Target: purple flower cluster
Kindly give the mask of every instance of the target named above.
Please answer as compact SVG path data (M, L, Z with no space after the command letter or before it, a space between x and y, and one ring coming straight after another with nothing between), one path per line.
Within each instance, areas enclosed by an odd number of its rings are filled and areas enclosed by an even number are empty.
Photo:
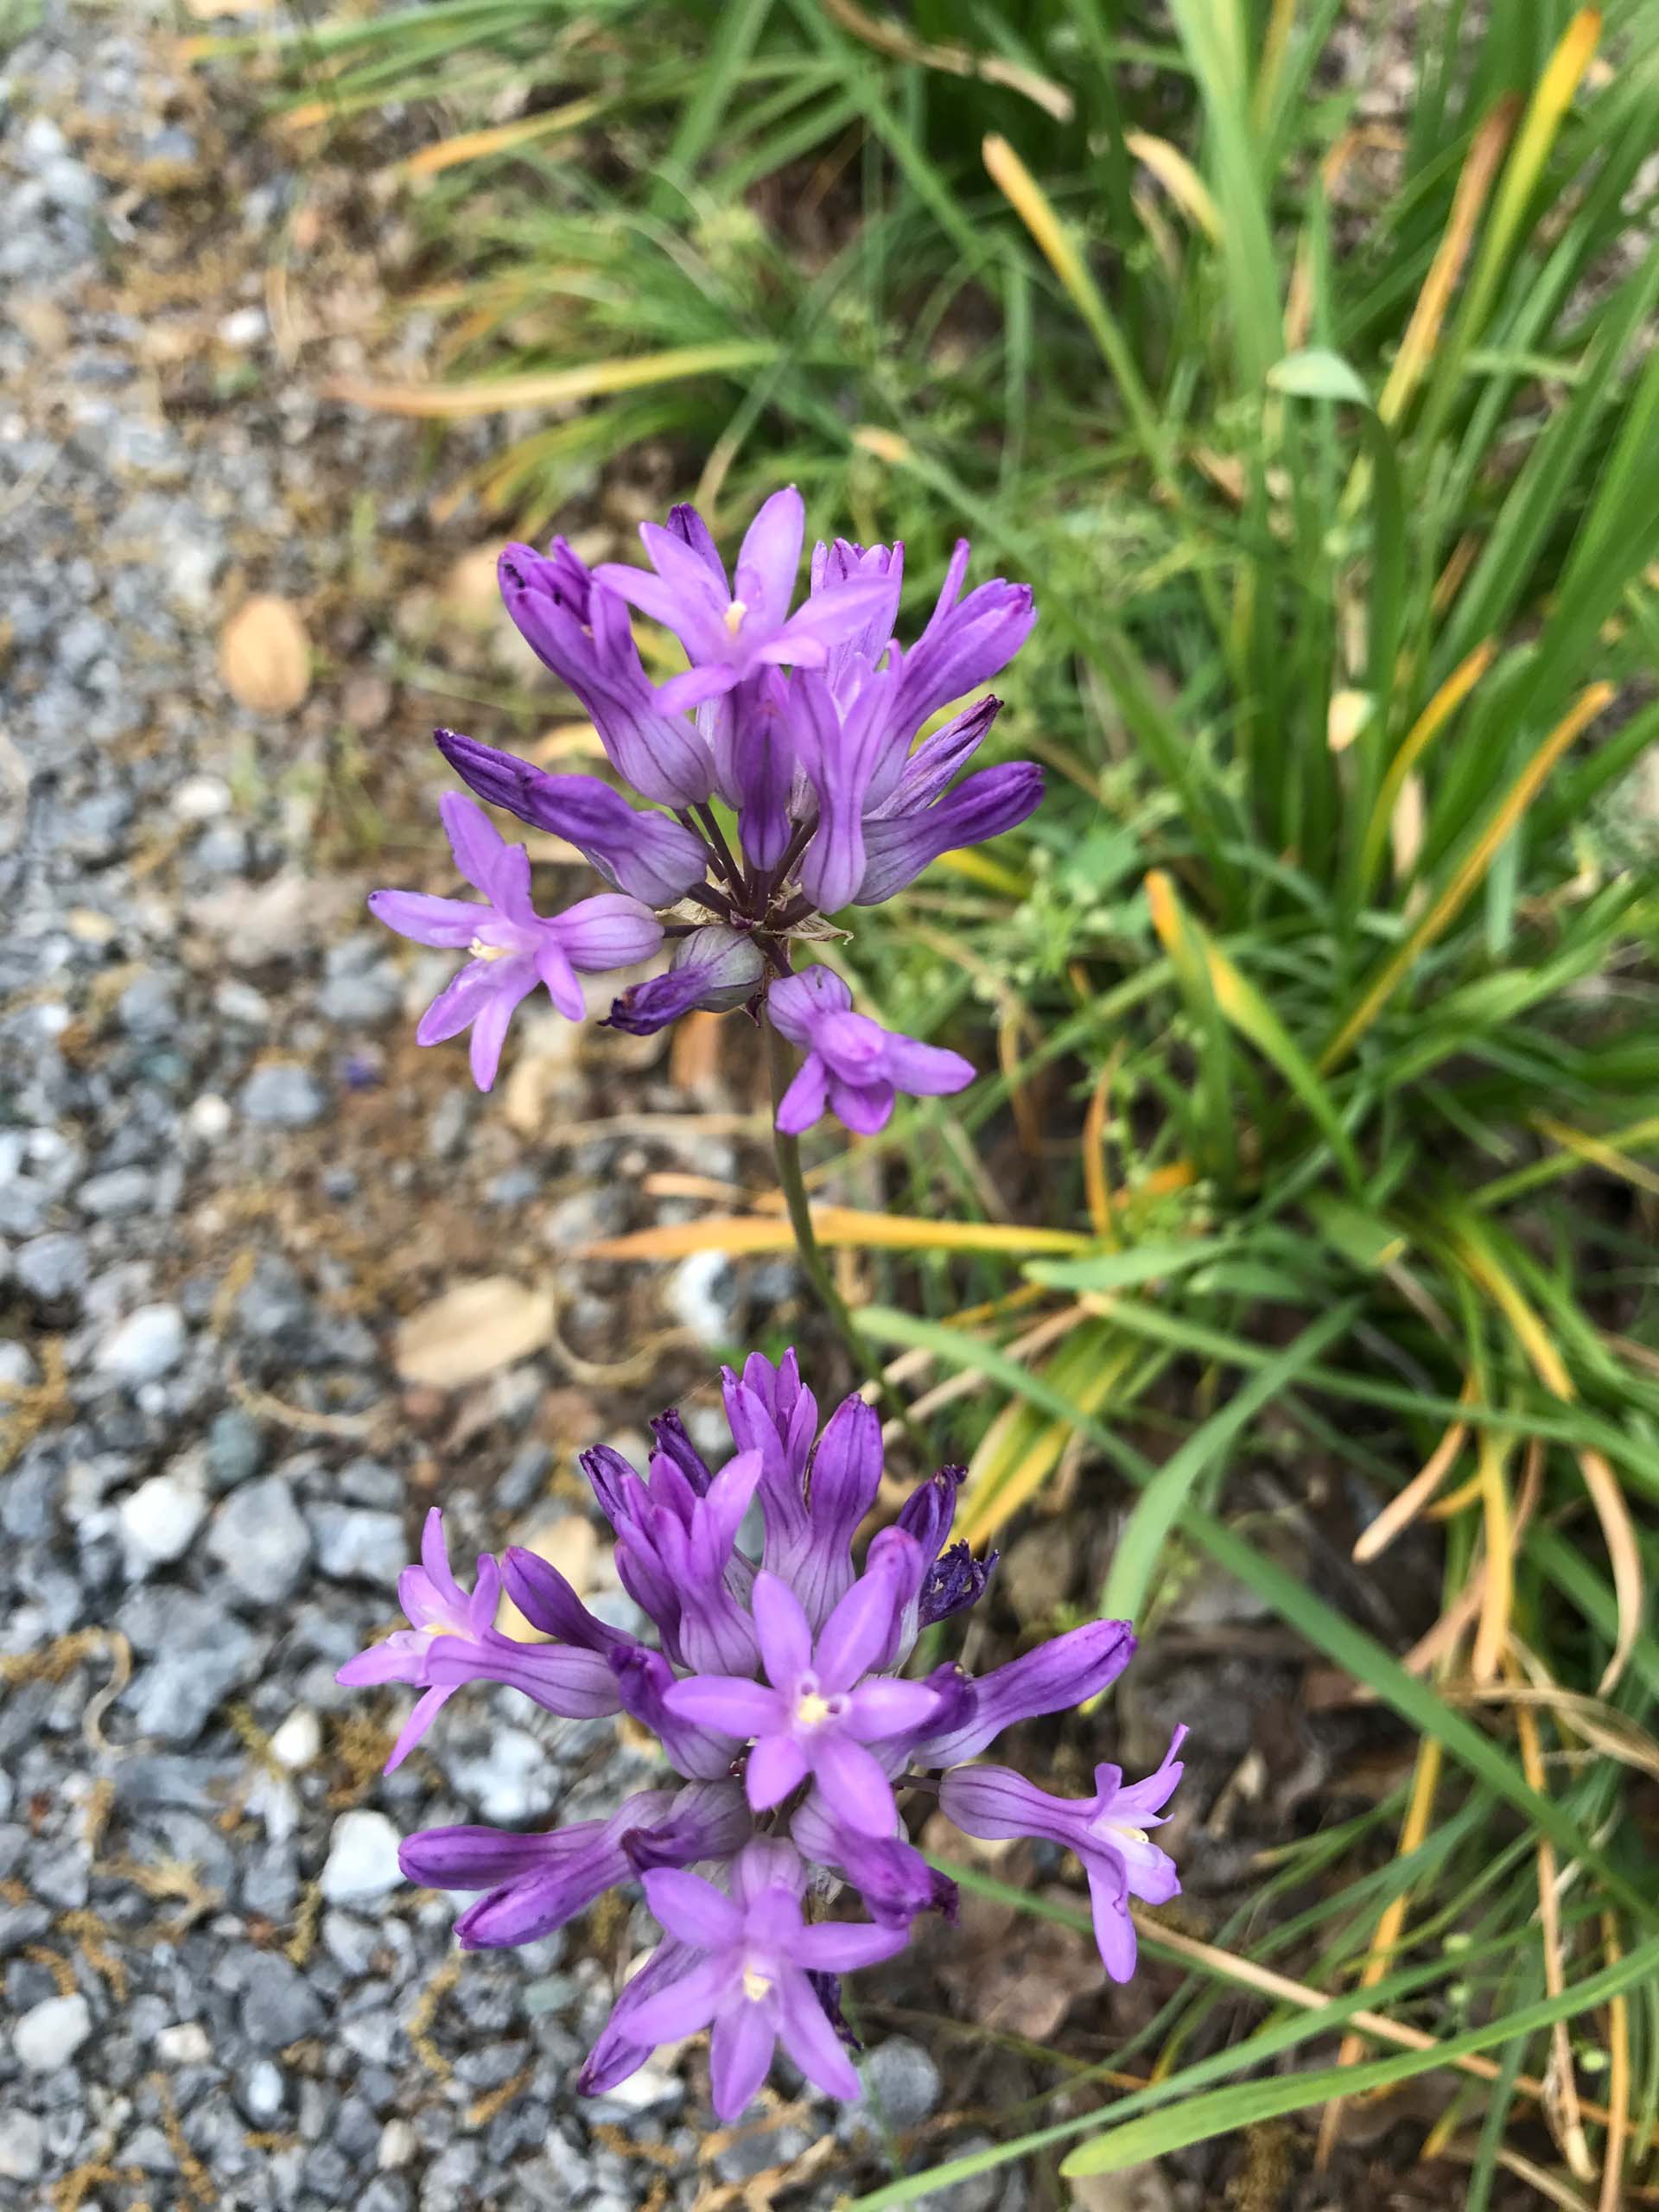
M573 1019L583 1010L578 974L632 966L670 942L667 970L617 998L608 1020L631 1033L653 1033L692 1008L768 1010L775 1027L807 1056L779 1126L798 1132L830 1110L860 1134L885 1127L896 1096L950 1093L972 1080L966 1059L891 1033L853 1010L847 985L826 968L792 972L798 946L826 933L820 917L891 899L944 852L1001 834L1028 817L1042 796L1041 770L1019 761L965 773L1001 703L984 696L922 737L934 717L1006 667L1029 634L1035 616L1028 588L993 579L963 594L969 547L959 543L931 619L908 651L895 641L904 549L818 543L805 601L791 611L804 534L804 503L792 487L768 499L747 531L730 578L704 522L689 505L641 528L651 569L607 563L590 571L563 538L545 556L513 545L500 557L501 591L516 626L588 712L617 775L659 811L642 811L599 778L555 773L447 729L435 739L449 764L479 796L577 847L612 888L551 918L534 912L524 852L503 843L478 808L454 794L442 803L454 861L482 903L380 890L369 901L379 919L421 944L467 950L473 957L422 1019L419 1041L434 1044L471 1025L474 1080L490 1088L512 1008L540 982ZM630 628L629 606L676 633L691 665L658 687L648 680ZM735 819L729 838L710 802L718 799Z
M756 1354L723 1382L734 1455L716 1472L671 1410L652 1423L655 1446L643 1476L613 1448L594 1447L582 1462L614 1533L620 1579L658 1632L654 1647L597 1618L552 1566L523 1549L480 1560L470 1598L450 1573L437 1510L399 1590L411 1624L347 1663L342 1682L408 1682L423 1692L389 1763L401 1760L454 1688L478 1680L508 1684L565 1718L626 1713L655 1733L677 1783L631 1796L607 1817L538 1834L457 1827L411 1834L400 1861L413 1883L483 1892L455 1923L465 1948L526 1944L557 1929L611 1886L638 1875L665 1939L626 1986L582 2072L581 2087L595 2094L626 2079L658 2046L710 2025L714 2105L722 2120L746 2108L780 2042L801 2072L833 2095L857 2094L837 2000L840 1973L893 1956L924 1910L955 1916L956 1891L909 1841L897 1793L922 1782L960 1828L981 1838L1040 1837L1074 1851L1087 1870L1105 1970L1124 1980L1136 1964L1130 1897L1166 1901L1179 1888L1173 1861L1147 1839L1180 1775L1180 1730L1156 1774L1127 1788L1116 1766L1100 1765L1090 1800L1053 1797L1005 1767L973 1764L1011 1725L1083 1704L1114 1681L1135 1649L1128 1623L1091 1621L975 1680L948 1662L917 1680L902 1673L923 1630L975 1604L995 1561L950 1541L960 1468L925 1480L855 1563L852 1545L883 1475L880 1421L862 1398L849 1397L823 1425L791 1351L776 1366ZM502 1586L545 1643L522 1642L497 1632L492 1619ZM867 1921L813 1917L843 1889L861 1897ZM758 1560L738 1547L739 1528L757 1500L762 1532Z

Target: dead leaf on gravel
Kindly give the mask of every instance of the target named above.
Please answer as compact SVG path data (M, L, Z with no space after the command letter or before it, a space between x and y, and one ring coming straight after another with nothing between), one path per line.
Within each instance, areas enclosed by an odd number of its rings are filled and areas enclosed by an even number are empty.
M547 1344L553 1327L554 1306L550 1293L503 1274L461 1283L405 1319L397 1330L394 1354L396 1370L404 1381L441 1389L460 1388L531 1354Z
M304 702L310 687L310 646L305 627L290 601L268 593L247 599L227 620L219 637L219 667L225 683L238 703L254 712L273 715L290 714Z
M195 900L190 912L193 923L218 942L232 966L252 969L299 956L320 938L357 898L356 890L340 880L310 876L287 868L264 883L232 882Z

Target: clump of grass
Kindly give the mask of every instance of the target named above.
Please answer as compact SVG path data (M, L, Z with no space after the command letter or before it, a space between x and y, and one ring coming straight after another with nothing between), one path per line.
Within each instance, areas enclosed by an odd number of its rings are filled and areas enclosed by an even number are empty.
M1338 7L1173 0L1165 13L1081 0L883 15L797 0L569 10L549 0L444 0L303 35L319 124L392 97L430 99L435 137L408 165L434 245L444 380L348 396L437 417L538 410L479 478L505 521L540 529L594 469L666 440L726 515L785 475L859 534L936 547L962 530L1040 589L1044 619L1007 719L1054 771L1051 804L987 860L946 862L864 934L870 995L906 1028L976 1012L998 1042L999 1079L896 1124L885 1147L927 1311L865 1308L870 1335L976 1382L951 1413L974 1459L965 1510L982 1537L1032 1507L1078 1439L1135 1498L1101 1605L1139 1611L1179 1554L1236 1577L1420 1739L1411 1782L1363 1819L1283 1852L1257 1912L1197 1946L1146 1931L1190 1976L1146 2038L1160 2054L1147 2088L874 2192L868 2212L1052 2145L1083 2174L1324 2106L1323 2155L1343 2099L1449 2065L1463 2083L1430 2147L1468 2165L1467 2205L1538 2171L1509 2121L1541 2111L1554 2137L1548 2192L1608 2211L1651 2170L1659 2096L1659 1887L1639 1835L1659 1680L1647 1594L1659 1561L1659 1359L1650 1255L1659 1127L1654 972L1659 835L1642 766L1659 731L1659 353L1654 349L1659 22L1649 6L1426 7L1412 19L1409 91L1379 117L1338 57ZM1288 1425L1349 1476L1363 1506L1341 1605L1307 1587L1229 1513L1225 1474L1243 1440ZM1443 1531L1440 1623L1403 1656L1386 1630L1389 1544L1428 1515ZM1251 2036L1192 2059L1218 1992L1247 1989L1272 2008ZM1157 1465L1122 1441L1128 1414L1199 1404ZM1002 1224L969 1259L936 1221L942 1181L966 1221ZM1351 1878L1276 1927L1270 1905L1342 1860ZM1079 1239L1068 1256L1017 1256L1020 1220ZM1289 2056L1343 2035L1340 2069Z

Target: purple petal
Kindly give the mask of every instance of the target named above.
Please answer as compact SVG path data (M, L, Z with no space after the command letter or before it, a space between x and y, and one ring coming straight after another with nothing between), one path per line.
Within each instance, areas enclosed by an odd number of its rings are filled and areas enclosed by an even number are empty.
M448 1688L429 1688L418 1700L396 1739L383 1771L387 1774L395 1771L430 1728L439 1711L454 1692Z
M940 1806L955 1825L973 1836L998 1840L1035 1837L1073 1848L1092 1808L1090 1801L1065 1799L1050 1794L1010 1769L995 1764L957 1767L944 1776L940 1786Z
M741 1941L744 1917L730 1898L702 1877L683 1871L663 1869L646 1874L644 1884L647 1904L666 1930L687 1943L706 1950L728 1949Z
M976 752L1001 709L1001 701L988 695L970 705L920 744L902 765L892 797L877 810L881 814L908 814L938 801Z
M518 1688L545 1709L565 1718L586 1719L608 1716L621 1709L615 1679L607 1660L597 1653L567 1645L526 1645L494 1634L476 1642L454 1635L435 1639L428 1665L431 1681L443 1686L481 1680L494 1681Z
M735 702L736 726L732 748L732 772L737 793L739 836L743 853L754 868L766 870L782 861L794 830L790 809L797 764L788 693L782 677L770 671L744 683Z
M578 2075L577 2087L583 2095L598 2095L625 2080L650 2057L652 2045L638 2038L632 2031L631 2021L650 1997L686 1972L696 1961L696 1955L671 1937L659 1944L618 1998L608 2022L594 2045Z
M335 1672L334 1681L346 1687L378 1686L392 1682L419 1684L425 1673L425 1650L416 1651L397 1642L397 1635L352 1657Z
M976 1071L971 1063L957 1052L923 1043L898 1033L888 1032L883 1056L883 1073L899 1091L919 1096L952 1094L973 1082Z
M973 1718L960 1728L926 1738L912 1754L918 1763L931 1767L951 1767L982 1752L1006 1729L1017 1722L1082 1705L1116 1679L1132 1658L1136 1642L1128 1623L1096 1620L1054 1637L1038 1649L993 1671L976 1683Z
M1137 1962L1137 1941L1125 1893L1110 1875L1090 1870L1090 1888L1094 1929L1100 1955L1109 1977L1122 1984L1132 1979Z
M710 2047L711 2094L716 2117L724 2124L741 2118L760 2087L770 2067L775 2045L775 2033L763 2006L742 2001L721 2014L715 2023Z
M916 1538L926 1562L936 1560L954 1520L957 1492L968 1472L965 1466L953 1464L944 1466L914 1489L898 1515L897 1525Z
M767 1010L773 1026L791 1043L802 1049L812 1049L815 1027L825 1015L849 1011L853 1003L851 988L832 969L821 964L772 983L768 992Z
M1162 1808L1183 1775L1184 1764L1178 1756L1189 1732L1185 1723L1177 1726L1162 1762L1154 1772L1138 1783L1122 1788L1120 1770L1096 1768L1096 1790L1113 1819L1122 1819L1132 1825L1149 1826L1162 1817ZM1102 1777L1109 1771L1116 1777L1109 1795L1102 1784Z
M825 1922L803 1929L791 1945L792 1962L804 1968L844 1973L878 1963L897 1955L907 1943L908 1935L906 1929L849 1922Z
M876 1661L892 1631L895 1610L894 1578L866 1572L837 1604L817 1640L816 1666L826 1692L848 1691Z
M609 785L594 776L550 774L537 766L453 731L439 729L435 741L450 765L479 795L574 845L622 890L653 906L670 904L705 876L709 849L694 831L661 815L639 812Z
M868 865L855 903L867 906L882 903L906 886L946 851L976 844L1002 834L1027 818L1042 800L1043 771L1033 763L1014 762L975 773L933 805L865 822L864 831Z
M608 1654L622 1707L659 1738L665 1756L677 1772L698 1780L716 1781L728 1776L742 1749L737 1739L702 1728L671 1711L665 1700L675 1679L671 1663L662 1653L624 1642Z
M607 1018L608 1025L634 1035L653 1034L696 1007L722 1012L745 1001L765 976L764 958L748 934L713 925L694 931L677 944L668 972L632 988L614 1003Z
M697 1496L706 1495L713 1478L713 1471L693 1443L677 1408L671 1407L649 1421L657 1453L673 1463Z
M836 1805L842 1823L862 1834L875 1836L891 1836L898 1819L891 1783L879 1763L867 1749L847 1736L824 1732L811 1741L810 1753L818 1786Z
M576 969L596 972L628 965L649 957L663 941L663 925L642 902L619 893L602 893L577 903L557 917L550 926L556 928L563 948Z
M478 1891L545 1871L549 1865L584 1857L602 1837L605 1823L589 1821L552 1834L519 1834L482 1826L461 1826L423 1830L405 1837L399 1848L399 1864L406 1879L422 1887Z
M797 1788L807 1772L806 1758L795 1739L785 1733L764 1736L757 1741L747 1762L744 1783L749 1803L757 1811L766 1811L779 1803Z
M536 955L536 972L546 988L557 1011L571 1020L582 1020L587 1009L583 990L563 944L556 935L549 934L542 938Z
M566 1643L605 1654L631 1640L590 1613L567 1580L550 1563L526 1549L511 1546L505 1555L505 1579L509 1595L532 1627Z
M740 679L734 666L718 662L691 667L666 680L657 688L656 701L664 713L690 711L730 692Z
M820 1056L810 1052L785 1092L777 1109L777 1128L785 1135L798 1135L815 1125L827 1109L829 1072Z
M461 969L427 1009L416 1027L416 1043L429 1046L451 1039L472 1024L497 987L496 969L505 963L475 960Z
M725 568L712 535L697 510L686 502L671 507L665 528L681 540L702 561L718 582L722 598L730 598L729 586Z
M918 1730L935 1719L940 1707L938 1695L923 1683L887 1677L868 1678L851 1694L847 1726L858 1740L868 1743Z
M859 2080L805 1974L796 1970L780 1977L778 1986L779 2006L779 2033L788 2054L803 2074L827 2094L848 2101L859 2094Z
M675 1684L666 1694L668 1710L693 1723L744 1741L774 1732L786 1726L786 1707L777 1692L757 1682L724 1675L693 1675Z
M507 846L480 807L456 792L445 792L439 800L440 815L459 873L493 898L492 884Z
M896 1095L891 1084L884 1081L870 1084L858 1084L832 1075L829 1086L829 1107L852 1134L873 1137L884 1128L892 1117Z
M787 1689L811 1666L812 1637L807 1617L792 1590L778 1576L763 1571L755 1577L751 1603L753 1616L763 1663L771 1683L780 1691Z
M734 597L744 602L756 627L772 631L786 620L798 569L804 532L804 505L798 492L791 486L774 493L762 505L746 533L735 567Z
M728 1954L700 1960L644 2001L632 2014L628 2024L630 2034L652 2045L677 2041L707 2026L730 1994L741 1973L741 1961Z
M379 890L370 894L366 904L378 920L407 939L426 945L448 949L461 949L471 944L481 923L492 918L492 909L481 904L397 890Z
M493 1088L512 1016L524 993L512 994L499 988L481 1006L474 1021L469 1046L469 1066L477 1089L486 1093ZM511 963L502 963L504 969Z

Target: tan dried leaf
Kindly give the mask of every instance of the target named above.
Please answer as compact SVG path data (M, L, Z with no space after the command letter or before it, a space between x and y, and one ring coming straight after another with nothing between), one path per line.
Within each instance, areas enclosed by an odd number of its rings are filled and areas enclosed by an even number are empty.
M551 1292L527 1285L511 1276L494 1275L461 1283L405 1319L397 1331L393 1355L397 1375L405 1382L441 1389L452 1389L480 1379L537 1351L550 1341L555 1316Z
M269 594L251 596L228 619L220 635L219 665L224 682L237 702L253 712L272 715L291 714L304 702L310 686L310 651L307 632L297 612L288 600Z

